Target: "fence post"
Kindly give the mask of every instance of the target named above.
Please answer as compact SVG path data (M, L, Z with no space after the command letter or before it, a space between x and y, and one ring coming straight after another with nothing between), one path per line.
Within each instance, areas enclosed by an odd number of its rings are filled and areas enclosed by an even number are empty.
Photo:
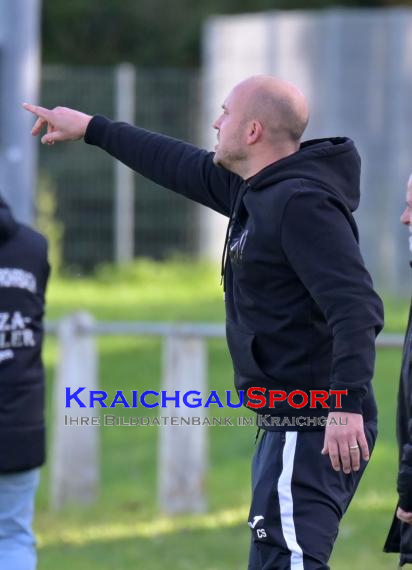
M54 419L51 461L51 504L53 509L58 509L70 502L91 503L96 500L99 482L99 426L81 425L80 417L87 418L99 415L88 407L82 408L71 399L71 408L66 409L66 386L71 388L71 394L80 387L86 387L83 393L98 389L98 366L96 340L89 331L94 324L94 318L87 313L77 313L66 317L59 322L57 331L59 347L56 382L54 392ZM85 399L80 392L79 399Z
M119 161L115 161L115 207L114 211L115 217L114 221L115 227L115 260L117 264L129 262L134 258L134 174L130 169ZM125 63L117 66L115 72L115 116L117 121L123 121L133 124L135 120L136 74L135 66Z
M207 467L207 446L206 433L207 427L202 425L169 425L160 427L160 436L158 478L158 497L161 510L169 514L174 514L184 512L203 512L206 508L205 482ZM190 390L196 390L203 394L206 386L207 364L206 346L204 340L186 337L168 336L164 340L163 383L162 389L167 391L168 395L174 395L175 390L180 390L180 394ZM162 415L170 417L199 417L201 422L205 415L205 409L201 407L192 409L187 407L175 408L168 408Z
M41 0L33 0L29 2L25 0L0 0L0 81L1 87L0 120L1 125L0 136L0 187L17 220L32 225L35 217L35 196L37 172L37 144L30 135L33 119L28 112L23 112L19 103L25 101L36 103L38 99L40 70L40 38Z

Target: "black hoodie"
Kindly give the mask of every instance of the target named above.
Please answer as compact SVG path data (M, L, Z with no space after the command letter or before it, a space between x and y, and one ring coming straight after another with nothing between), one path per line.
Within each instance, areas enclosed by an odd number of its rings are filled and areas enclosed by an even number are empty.
M213 154L183 142L122 123L115 123L97 115L90 123L84 139L87 143L99 146L138 172L158 183L228 216L227 255L224 272L228 343L234 366L236 389L241 390L257 387L289 393L295 390L348 390L348 395L342 397L342 411L363 413L366 420L375 418L376 412L371 385L375 355L375 336L383 326L383 309L359 252L357 227L351 213L359 204L360 158L351 140L342 137L304 142L296 153L268 166L247 181L213 163ZM281 403L274 409L259 409L264 413L278 416L325 416L325 410L320 407L304 411Z
M399 497L388 536L384 548L384 552L400 552L400 566L407 564L412 564L412 525L403 522L397 518L396 513L398 506L407 512L412 512L412 365L412 304L411 302L408 322L403 349L402 363L398 395L397 416L397 435L399 450L399 466L397 484L397 489Z
M47 259L47 242L43 236L26 226L15 221L7 205L0 197L0 472L10 472L26 470L40 466L45 461L44 388L44 372L41 357L43 330L44 297L49 271Z

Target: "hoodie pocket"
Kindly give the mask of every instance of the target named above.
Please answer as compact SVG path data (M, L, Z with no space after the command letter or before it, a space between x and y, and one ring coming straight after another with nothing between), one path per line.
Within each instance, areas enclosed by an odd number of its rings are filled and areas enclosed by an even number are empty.
M257 361L254 349L254 344L256 339L255 334L228 320L226 325L227 341L235 372L241 377L256 380L267 380L268 376L264 372Z

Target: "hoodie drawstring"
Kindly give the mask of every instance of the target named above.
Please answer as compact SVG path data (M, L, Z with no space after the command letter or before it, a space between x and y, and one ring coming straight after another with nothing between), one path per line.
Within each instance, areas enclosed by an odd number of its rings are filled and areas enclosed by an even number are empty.
M230 212L229 220L227 228L225 237L224 246L221 259L221 280L220 284L223 285L223 290L225 293L226 287L226 282L225 278L229 245L232 230L236 220L240 204L244 196L248 189L250 189L250 185L245 182L240 188L232 205Z

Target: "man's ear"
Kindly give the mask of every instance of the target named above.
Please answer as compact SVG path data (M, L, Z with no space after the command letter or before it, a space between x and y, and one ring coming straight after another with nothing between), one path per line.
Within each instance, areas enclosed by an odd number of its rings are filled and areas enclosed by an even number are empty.
M248 145L250 145L254 144L259 141L262 135L263 129L261 124L259 121L253 120L248 125L247 135L247 139L246 141Z

